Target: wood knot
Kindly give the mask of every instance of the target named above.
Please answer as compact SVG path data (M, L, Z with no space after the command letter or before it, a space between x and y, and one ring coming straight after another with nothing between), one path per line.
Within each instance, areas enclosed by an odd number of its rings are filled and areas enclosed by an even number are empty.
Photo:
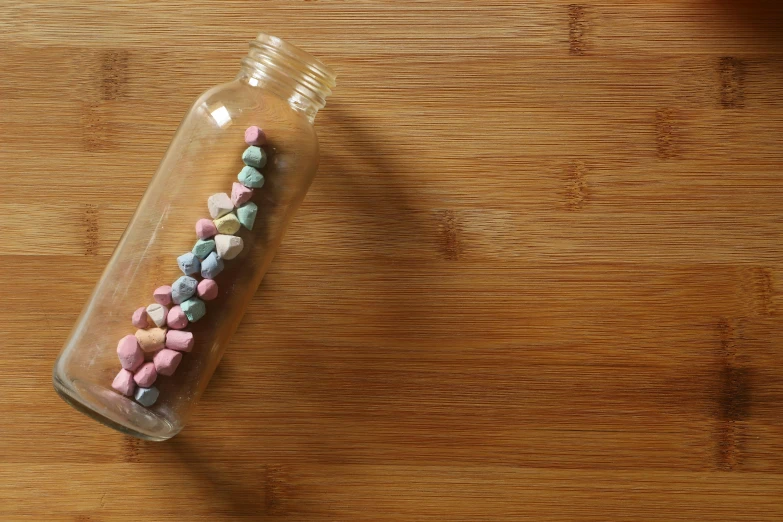
M585 18L586 9L583 5L572 4L568 6L569 28L569 53L572 55L585 55L585 41L584 43L585 34L588 28L588 24Z
M741 339L741 324L722 317L718 323L718 330L720 342L720 368L718 376L717 395L717 469L731 471L741 464L742 450L746 436L745 420L749 417L752 400L751 392L752 374L750 369L739 365L738 346Z
M129 52L126 50L110 50L102 53L100 57L99 91L101 100L114 100L124 96L127 85L127 75Z
M679 116L676 110L669 108L656 109L655 118L656 151L658 157L664 159L674 158L679 155L679 133L678 122Z
M723 108L740 108L744 107L744 88L746 67L744 61L731 57L720 57L718 65L718 69L720 86L719 90L720 94L720 103Z
M587 168L583 162L576 162L571 164L566 168L565 179L566 186L565 188L566 208L573 211L581 210L585 204L588 198Z
M83 226L85 230L84 241L84 247L85 255L93 256L98 254L100 237L99 227L98 208L96 204L87 204L83 214Z
M282 466L265 466L264 471L264 503L266 514L270 515L279 516L286 515L288 499L291 495L291 486L287 474Z
M439 225L442 240L441 243L441 254L444 259L456 261L460 259L462 255L461 233L462 229L462 224L457 214L452 210L445 210L440 214Z

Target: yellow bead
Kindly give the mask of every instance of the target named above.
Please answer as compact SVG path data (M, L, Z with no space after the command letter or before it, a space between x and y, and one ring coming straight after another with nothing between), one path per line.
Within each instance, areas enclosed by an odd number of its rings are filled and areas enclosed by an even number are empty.
M214 220L214 223L218 231L222 234L233 234L237 232L240 227L240 223L236 215L232 213L226 215Z

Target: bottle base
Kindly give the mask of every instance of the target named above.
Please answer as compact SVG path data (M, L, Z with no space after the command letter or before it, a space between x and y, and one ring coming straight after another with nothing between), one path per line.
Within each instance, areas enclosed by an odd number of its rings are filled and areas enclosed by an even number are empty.
M173 437L181 430L181 426L176 426L163 417L145 408L133 401L121 395L91 383L74 380L69 384L60 379L56 373L53 376L53 385L55 390L64 401L78 411L106 426L125 434L144 440L153 441L164 441ZM128 421L133 418L133 423Z

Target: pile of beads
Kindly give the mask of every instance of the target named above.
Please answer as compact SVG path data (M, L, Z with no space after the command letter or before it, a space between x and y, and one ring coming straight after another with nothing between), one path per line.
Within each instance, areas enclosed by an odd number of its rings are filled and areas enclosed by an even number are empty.
M138 403L146 407L152 406L158 400L159 390L153 385L159 375L172 376L181 362L184 353L190 352L194 345L194 335L184 329L207 314L205 302L217 298L218 286L214 279L224 268L223 261L235 259L244 249L244 241L237 234L242 227L252 231L258 210L257 205L250 201L255 189L263 187L264 177L259 170L265 166L267 159L263 146L266 142L266 136L260 128L253 126L245 130L245 141L248 146L242 155L244 166L237 177L239 182L234 182L230 196L225 193L214 194L208 198L207 204L211 219L199 219L195 226L197 240L192 250L179 256L176 261L184 275L169 285L159 287L152 292L155 303L137 309L132 315L131 322L137 329L134 335L127 335L118 342L117 353L122 368L112 383L113 389L125 396L133 396Z

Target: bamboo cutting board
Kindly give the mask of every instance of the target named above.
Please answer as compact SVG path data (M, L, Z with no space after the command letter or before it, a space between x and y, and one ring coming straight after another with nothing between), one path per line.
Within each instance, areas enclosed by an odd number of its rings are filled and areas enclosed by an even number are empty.
M0 5L0 223L3 318L0 327L0 519L77 521L286 520L780 521L783 513L783 15L775 6L739 1L551 2L372 1L6 2ZM188 429L168 443L147 443L119 435L74 412L53 393L50 367L187 108L200 91L234 77L248 41L262 29L308 49L337 70L339 86L316 121L323 148L321 171Z

